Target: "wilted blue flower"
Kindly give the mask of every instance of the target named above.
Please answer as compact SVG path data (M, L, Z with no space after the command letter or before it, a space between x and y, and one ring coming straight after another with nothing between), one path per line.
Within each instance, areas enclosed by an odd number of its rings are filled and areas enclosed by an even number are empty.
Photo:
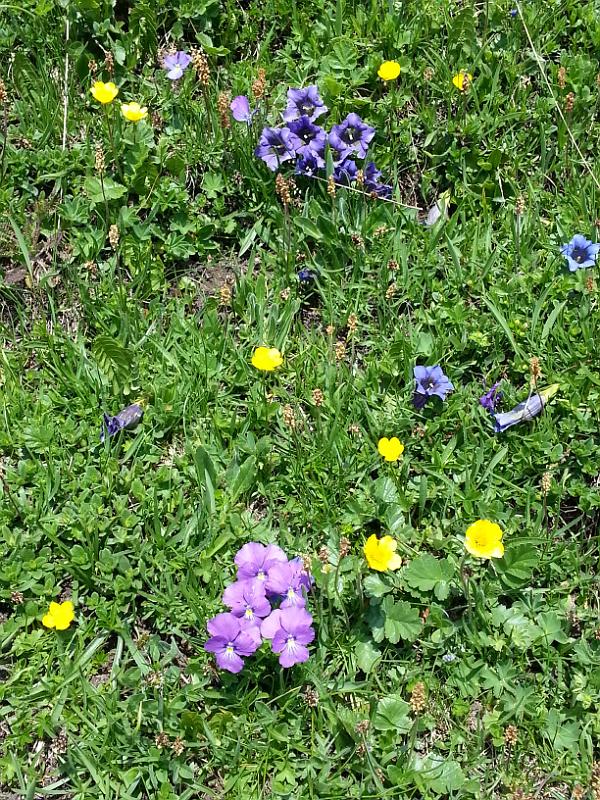
M291 133L290 141L297 154L304 156L314 156L319 163L319 166L324 167L325 163L323 157L318 154L323 152L325 144L326 136L324 129L317 125L314 125L307 116L303 116L298 119L290 122L288 127Z
M481 396L479 402L483 408L491 412L495 412L496 403L499 402L502 397L502 392L499 391L500 382L496 382L485 394Z
M234 119L239 122L246 122L249 126L255 114L258 113L258 109L251 111L248 98L245 96L237 96L231 101L230 106Z
M167 72L167 77L172 80L177 80L181 78L185 70L191 62L191 57L183 51L179 51L174 54L169 54L164 57L163 62L163 67Z
M273 128L265 127L262 131L257 148L255 150L255 155L264 161L272 171L276 171L281 164L294 158L296 154L293 144L292 135L288 128Z
M288 105L283 114L283 119L287 122L291 122L298 119L303 116L308 117L310 121L313 121L323 114L327 112L328 108L324 104L319 95L318 88L315 84L299 89L289 89L287 93L288 101Z
M338 150L342 151L346 149L357 154L361 158L365 158L369 144L375 136L375 129L363 122L359 115L351 112L341 124L333 126L329 138L330 144Z
M413 371L416 384L415 394L413 400L416 409L420 409L425 405L429 398L435 395L444 400L449 392L453 390L454 386L443 372L440 366L438 365L431 367L419 366L415 366Z
M579 269L593 266L596 260L597 255L600 250L600 245L588 240L582 234L576 234L569 243L561 246L561 253L566 257L569 266L569 270L573 272Z
M455 653L447 652L449 653L445 653L442 657L442 661L446 663L451 663L455 661L456 657Z
M365 190L380 197L390 198L392 194L392 187L383 183L379 180L383 174L376 168L374 162L368 162L364 170L364 186Z
M518 405L510 411L494 415L494 432L502 432L508 428L523 421L529 421L539 414L547 403L556 393L560 384L554 384L539 392L531 395L523 402Z
M116 415L111 417L104 412L103 419L103 424L99 440L103 443L107 434L110 438L122 430L134 427L141 421L144 412L141 406L137 404L131 404Z
M358 171L358 167L356 163L353 159L346 159L334 168L333 175L334 183L347 186L356 181Z

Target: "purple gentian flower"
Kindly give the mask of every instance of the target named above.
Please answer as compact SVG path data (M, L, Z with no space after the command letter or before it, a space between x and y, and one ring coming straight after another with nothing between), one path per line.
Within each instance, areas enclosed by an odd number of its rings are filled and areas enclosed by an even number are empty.
M329 137L329 141L332 146L341 151L345 148L356 153L361 158L365 158L369 144L375 136L375 129L369 126L363 122L359 115L351 112L341 124L333 126Z
M315 279L316 275L313 271L308 268L304 267L298 271L297 276L298 280L302 283L307 283L311 282Z
M560 385L554 384L545 389L529 396L526 401L519 404L509 412L494 414L494 432L499 433L504 431L510 427L523 421L529 421L540 414L546 404L555 395Z
M320 159L315 153L309 152L309 153L298 158L296 165L295 173L301 175L312 177L318 173L322 167L324 163L323 159Z
M485 394L480 397L479 402L483 408L493 413L495 410L497 402L499 402L502 397L502 392L499 391L500 382L496 382Z
M335 136L332 139L332 134L330 133L327 140L328 149L331 154L334 165L340 164L351 155L352 151L345 143Z
M254 579L249 579L235 582L226 588L223 595L223 603L231 609L231 613L237 617L241 617L255 624L271 613L271 606L266 597L265 583Z
M116 415L112 417L104 413L103 418L103 426L100 435L100 441L104 442L106 434L111 437L122 430L134 427L140 422L143 417L144 412L140 405L136 404L131 404Z
M181 78L185 70L191 62L191 58L185 51L178 51L178 53L166 55L163 61L163 67L167 72L167 77L173 81Z
M560 251L566 257L569 266L569 270L573 272L579 269L593 266L600 251L600 245L588 240L582 234L576 234L569 243L562 246Z
M514 18L515 17L516 17L518 13L518 9L515 8L510 11L510 16Z
M306 600L305 593L307 577L301 559L286 563L280 562L274 565L269 571L269 575L266 582L266 589L270 596L276 595L282 598L280 609L295 606L304 607Z
M271 544L266 546L262 544L254 542L250 542L243 546L236 555L234 561L238 568L237 576L239 580L247 580L251 579L265 582L269 576L270 570L274 565L280 562L287 562L287 557L283 551L279 546Z
M325 144L326 136L324 129L317 125L314 125L307 116L303 116L298 119L290 122L288 127L292 135L290 139L297 154L304 156L311 155L315 157L321 167L325 166L324 158L318 154L323 152Z
M444 374L440 366L427 367L421 366L414 366L414 376L416 383L416 388L413 403L418 410L423 407L430 397L437 396L444 401L448 393L454 389L454 386Z
M288 105L283 114L283 119L287 122L291 122L298 119L303 116L308 117L310 121L313 121L323 114L327 112L328 108L324 104L319 95L318 88L316 85L311 85L304 88L296 89L289 89L287 93L288 101Z
M285 127L280 129L264 127L259 140L259 144L255 150L255 155L263 160L272 171L276 171L281 164L292 159L296 156L292 140L292 135L289 129Z
M230 108L234 119L239 122L245 122L250 125L255 114L258 113L258 108L251 112L248 98L245 96L237 96L230 102Z
M368 162L364 170L364 186L367 191L378 196L387 198L391 197L392 191L392 187L379 181L382 174L376 167L374 162Z
M334 168L333 175L334 182L339 185L348 186L355 182L357 177L358 169L356 162L352 159L346 159Z
M311 627L312 617L303 607L290 607L276 610L262 622L261 633L263 637L272 640L272 648L274 652L279 654L279 662L282 667L290 667L295 664L307 661L309 657L309 652L306 646L315 639L315 630Z
M259 628L245 625L242 620L230 613L220 613L207 622L207 628L211 636L205 644L204 649L215 654L217 665L222 669L235 673L240 672L244 664L243 658L251 655L259 648L261 641Z

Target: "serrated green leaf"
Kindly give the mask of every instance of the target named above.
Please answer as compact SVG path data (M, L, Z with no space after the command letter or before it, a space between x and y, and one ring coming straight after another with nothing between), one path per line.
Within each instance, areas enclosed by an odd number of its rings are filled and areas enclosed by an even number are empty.
M114 338L106 334L100 334L95 339L92 345L92 353L99 367L109 380L114 380L118 382L124 382L130 373L132 362L132 356L129 350Z
M504 587L513 589L521 587L530 583L533 571L538 561L538 556L535 548L532 544L524 544L516 545L506 548L504 557L496 562L497 571L500 581Z
M403 601L395 603L392 597L387 596L382 605L382 610L385 617L384 630L385 636L391 643L396 644L401 639L408 641L414 641L419 634L422 624L419 614L418 609L411 606L410 603Z
M381 652L369 641L364 642L359 642L355 647L355 655L358 667L363 672L368 675L381 657Z
M391 695L381 699L378 703L372 724L374 728L381 731L394 730L400 733L406 733L412 728L412 721L410 717L410 705L398 695Z
M84 191L93 204L99 204L104 202L104 198L109 201L121 198L127 193L127 188L108 177L104 177L102 181L95 177L90 176L85 179L83 186Z
M379 574L370 574L364 579L363 586L366 594L370 597L374 597L378 598L383 596L392 590L392 588Z
M454 574L454 568L447 559L437 559L429 554L425 554L413 560L406 568L403 575L405 581L412 588L424 592L433 591L438 600L443 600L448 597L450 590L450 582Z

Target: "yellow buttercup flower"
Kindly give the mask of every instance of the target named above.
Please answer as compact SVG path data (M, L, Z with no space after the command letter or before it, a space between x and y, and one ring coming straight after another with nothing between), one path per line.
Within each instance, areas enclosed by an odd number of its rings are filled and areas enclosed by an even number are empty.
M395 61L384 61L380 66L377 73L380 78L385 81L389 81L397 79L401 70L400 64Z
M280 352L277 348L271 348L262 346L257 348L256 348L252 356L251 363L257 369L263 371L272 371L279 367L283 362L283 358Z
M401 565L401 558L395 552L397 545L396 540L390 536L385 536L379 539L373 534L367 540L364 546L364 551L365 557L370 568L382 572L398 569Z
M503 534L502 530L498 524L487 520L478 520L467 529L464 542L466 550L471 554L479 558L487 559L492 558L501 558L504 554L504 547L502 542Z
M118 94L119 91L114 82L105 83L97 80L93 85L90 90L94 98L99 102L103 104L107 104L112 102Z
M404 451L404 446L396 436L390 439L384 437L379 439L378 446L378 452L387 462L394 462L398 460Z
M138 122L146 117L148 113L147 107L141 107L136 101L129 104L121 104L121 114L128 120L134 122Z
M73 604L70 600L62 603L51 602L48 613L42 617L42 623L45 627L58 630L66 630L74 619L75 617Z
M453 77L452 81L455 87L461 91L467 90L470 86L472 82L473 78L472 74L462 70Z

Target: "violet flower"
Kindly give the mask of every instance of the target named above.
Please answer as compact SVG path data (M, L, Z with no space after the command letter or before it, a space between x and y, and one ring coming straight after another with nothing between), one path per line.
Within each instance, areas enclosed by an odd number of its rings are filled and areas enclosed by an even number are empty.
M342 141L336 136L332 137L332 133L329 133L327 140L327 144L328 150L331 154L334 165L338 165L346 159L352 154L352 150Z
M361 158L365 158L369 144L375 136L375 129L369 126L363 122L359 115L351 112L341 124L333 126L329 138L330 144L340 151L346 148L351 151L356 153Z
M245 625L242 620L230 613L220 613L207 622L207 628L211 636L204 645L204 649L215 654L218 667L233 673L239 673L243 667L244 663L243 658L251 655L257 650L261 643L259 627Z
M280 561L270 569L268 578L266 582L266 590L270 596L276 595L282 598L280 609L297 606L304 607L306 602L305 592L307 588L306 581L307 577L301 560L284 563Z
M366 191L379 197L391 198L392 193L392 187L380 181L382 174L376 167L374 162L368 162L364 170L364 187Z
M555 394L558 390L560 384L553 384L545 389L529 396L526 401L519 404L510 411L494 415L494 432L499 433L523 421L529 421L541 413L544 407Z
M567 259L569 270L573 272L579 269L593 266L600 251L600 244L594 243L581 234L576 234L569 243L563 245L560 249L561 254Z
M495 411L496 405L502 398L503 393L499 391L500 382L496 382L485 394L480 397L479 401L481 406L492 413Z
M319 95L318 88L316 85L310 85L306 87L298 89L289 89L287 93L288 101L288 105L283 114L283 119L287 122L291 122L305 115L312 122L329 110L324 104Z
M307 116L303 116L298 119L290 122L288 127L292 135L290 138L292 145L297 154L304 156L312 155L317 159L319 166L324 167L326 163L320 154L324 150L326 135L324 129L317 125L314 125Z
M333 175L334 183L345 186L349 186L356 181L358 170L358 166L354 160L348 158L343 161L334 168Z
M413 400L416 409L421 409L432 396L438 396L442 401L446 399L447 394L455 388L448 378L444 374L440 366L436 366L431 367L415 366L413 371L416 384L415 394Z
M292 159L296 156L292 139L292 135L289 129L285 127L280 129L265 127L262 131L257 148L255 150L255 155L264 161L271 171L276 171L282 163Z
M167 77L171 80L175 81L181 78L185 70L191 62L191 58L185 51L178 51L178 53L166 55L163 60L163 67L167 72Z
M272 648L274 652L279 654L279 662L281 666L286 668L298 663L302 663L308 660L310 654L306 645L313 641L315 637L311 616L303 607L291 607L274 610L261 624L261 633L264 638L272 640Z
M120 431L134 427L142 420L144 412L141 406L134 403L122 410L115 416L110 416L105 413L103 415L103 426L100 435L100 441L104 442L106 435L112 437Z
M296 164L295 173L299 175L304 175L308 177L313 177L323 168L319 158L315 153L309 152L309 153L298 158Z
M262 582L266 582L269 576L271 568L276 564L282 562L288 563L287 557L283 551L279 546L272 544L266 546L262 544L254 542L250 542L243 546L236 555L234 561L238 568L237 576L238 580L256 580Z
M237 96L230 102L230 108L234 119L239 122L245 122L250 125L255 114L258 113L258 109L251 111L248 98L245 96Z
M235 582L224 589L223 603L231 609L231 613L237 617L241 617L255 624L260 624L260 620L271 613L271 606L266 597L265 582L250 579Z

